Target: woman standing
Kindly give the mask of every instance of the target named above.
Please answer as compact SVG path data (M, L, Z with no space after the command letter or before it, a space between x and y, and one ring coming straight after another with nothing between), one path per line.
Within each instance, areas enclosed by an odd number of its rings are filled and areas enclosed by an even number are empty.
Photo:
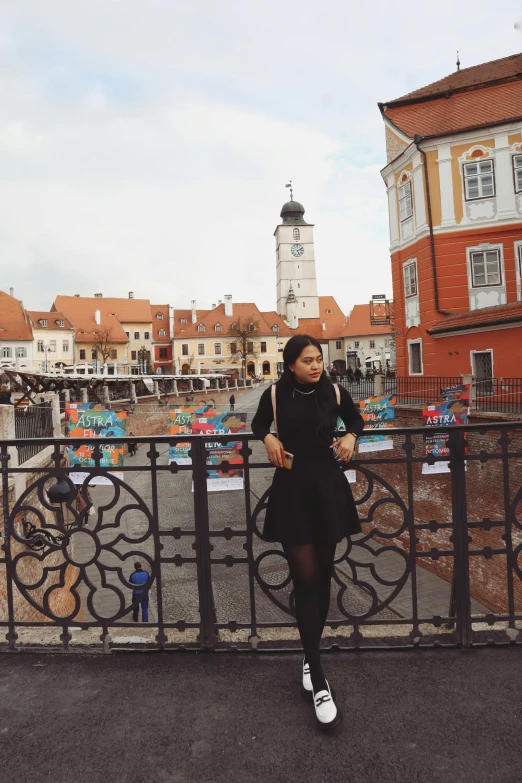
M362 532L350 487L339 464L349 461L364 423L348 392L342 387L335 387L324 370L321 345L314 338L306 335L296 335L289 340L283 352L284 372L275 387L276 430L279 437L270 434L270 427L274 418L271 386L264 391L252 424L253 433L264 442L269 460L276 468L267 508L263 534L268 540L280 542L287 558L294 589L296 618L305 654L303 665L303 687L305 695L314 701L317 723L322 728L330 728L340 722L341 714L335 704L320 662L320 642L329 609L331 584L336 544L347 536ZM334 443L334 433L338 416L344 421L348 433ZM283 469L282 450L294 455L291 470Z

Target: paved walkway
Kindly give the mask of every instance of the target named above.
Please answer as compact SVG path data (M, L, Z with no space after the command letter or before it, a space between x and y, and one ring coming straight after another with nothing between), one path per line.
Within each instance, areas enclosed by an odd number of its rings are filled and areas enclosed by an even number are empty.
M520 783L522 758L520 739L520 694L522 690L522 650L513 648L493 650L344 654L325 656L325 669L345 713L344 723L332 737L316 730L312 706L302 700L299 685L301 657L292 656L153 654L88 655L0 654L0 739L1 779L7 783L51 781L61 783L315 783Z

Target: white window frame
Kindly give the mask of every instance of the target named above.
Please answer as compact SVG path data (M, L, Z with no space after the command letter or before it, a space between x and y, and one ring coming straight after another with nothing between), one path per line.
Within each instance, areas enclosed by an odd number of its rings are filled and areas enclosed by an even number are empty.
M163 314L161 313L157 313L157 317L156 315L157 320L163 320Z
M37 343L37 352L40 353L44 353L44 341L42 340L38 340Z
M187 318L183 318L185 317L181 318L180 319L180 323L183 324L187 324Z
M409 376L421 376L424 374L423 361L423 353L422 338L418 338L407 341L408 351L408 360ZM412 372L412 355L411 346L415 344L420 345L420 358L421 372Z
M472 290L483 288L505 288L505 278L503 266L503 259L502 246L500 245L493 246L468 248L468 253L469 283ZM498 259L499 281L498 283L489 283L486 276L486 283L481 284L475 284L475 278L473 260L474 256L488 253L496 253ZM487 275L487 270L485 270L486 275Z
M340 340L336 340L336 350L342 350L342 341Z
M485 157L487 158L478 158L475 160L469 160L462 164L462 173L464 189L464 196L466 201L473 201L488 198L494 198L496 195L496 187L494 159ZM482 176L491 176L493 193L488 194L483 194ZM469 179L477 179L478 183L478 196L469 196ZM486 163L491 165L490 171L480 172L481 165ZM467 171L469 166L477 166L477 174L468 174Z
M517 300L522 302L522 241L516 241L514 244L515 266L516 268L516 278Z
M369 343L369 349L375 349L375 340L370 340Z
M413 297L418 296L418 275L417 260L413 259L404 263L403 268L403 275L404 293L406 299ZM412 283L412 279L409 270L413 267L414 271L414 276L415 290L413 290Z
M272 330L274 333L278 333L279 331L279 327L276 325L275 324L272 328Z
M55 353L56 353L56 340L50 340L49 344L49 348L50 352Z
M47 320L42 318L40 322L42 327L47 327Z
M522 192L522 150L520 153L516 153L513 157L513 167L514 185L515 193L519 193Z
M413 201L412 182L411 178L397 187L398 195L399 215L401 223L413 217ZM402 213L404 208L404 214Z
M59 327L62 328L64 327L64 321L62 320L58 320L57 322Z
M150 332L146 331L144 333L144 340L150 340Z
M197 330L200 333L205 332L205 326L203 324L199 324Z
M161 337L165 337L165 331L166 330L162 329L160 331L159 329L158 335Z
M198 356L204 356L205 354L205 345L203 344L198 344Z
M139 340L140 338L140 332L138 331L134 331L134 340Z
M11 355L12 348L7 346L3 346L5 347L2 347L2 358L4 359L8 359L12 358Z
M64 353L64 354L69 352L69 342L68 340L64 340L63 342L62 340L62 353Z
M490 353L491 357L492 377L493 380L495 378L494 365L494 353L492 348L488 349L470 350L470 360L471 372L472 376L476 377L475 355L477 354Z
M16 358L20 359L21 358L27 358L27 349L26 347L18 346L16 349Z
M214 326L215 332L222 332L222 325L218 323Z
M296 241L300 241L300 232L299 228L294 228L293 231L293 240Z
M218 343L214 343L214 355L222 355L222 345L219 341Z
M356 349L356 350L360 348L360 341L354 341L354 349Z

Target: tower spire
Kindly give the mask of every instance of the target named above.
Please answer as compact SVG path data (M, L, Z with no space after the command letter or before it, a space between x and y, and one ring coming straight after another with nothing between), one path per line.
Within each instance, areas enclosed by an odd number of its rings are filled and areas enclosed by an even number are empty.
M461 66L459 55L459 51L457 51L457 61L456 63L457 67L457 71L460 71L460 64Z
M292 180L290 180L288 184L285 185L285 187L290 188L290 200L293 200L293 193Z

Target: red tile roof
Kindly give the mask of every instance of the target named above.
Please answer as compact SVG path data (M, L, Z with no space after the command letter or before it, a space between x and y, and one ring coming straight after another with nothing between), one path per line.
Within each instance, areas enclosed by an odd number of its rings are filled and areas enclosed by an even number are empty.
M369 335L376 335L392 333L392 326L372 325L370 318L370 304L358 304L353 307L347 322L346 327L339 336L346 337L353 337ZM394 311L390 302L390 309L392 313Z
M477 327L483 327L520 322L522 326L522 302L518 302L490 307L462 313L459 313L446 316L435 323L428 333L433 334L439 334Z
M291 330L293 334L307 334L322 342L338 338L346 322L346 317L333 296L319 296L319 302L320 318L313 318L299 319L299 325L297 330ZM323 330L323 323L325 327Z
M192 326L192 309L175 309L173 317L173 328L175 337L179 337L184 332ZM206 316L211 310L196 310L197 321ZM186 319L186 324L181 323L182 319Z
M41 311L27 311L31 319L34 328L43 329L41 328L54 329L58 328L67 329L75 329L63 313L56 311L47 312ZM64 327L58 327L57 322L59 319L64 321ZM43 320L47 321L47 327L43 327L39 320Z
M154 342L170 342L170 328L169 305L151 305L153 338ZM159 336L159 331L163 329L165 332L165 336ZM163 315L162 319L157 318L158 313Z
M454 94L447 98L441 97L431 100L394 107L393 105L386 107L383 111L385 117L410 138L417 134L423 137L441 136L470 129L505 123L522 118L522 80Z
M152 323L152 317L150 301L145 299L92 297L57 296L52 309L65 313L70 321L77 327L76 321L95 313L99 309L102 315L116 315L120 323Z
M518 53L504 58L463 69L455 72L437 81L389 102L391 104L396 102L425 97L460 89L467 89L500 80L514 78L522 75L522 54Z
M290 335L294 333L288 328L277 314L272 312L262 313L254 303L233 303L233 316L225 316L225 305L222 304L211 310L198 312L198 321L193 325L191 321L191 311L175 311L175 337L180 338L208 337L217 334L226 335L230 327L238 318L245 320L251 317L259 323L259 335L273 335L273 326L277 325L279 329L279 334L283 334L283 328ZM179 312L188 313L187 317L188 323L179 327ZM205 326L205 332L199 332L197 328L201 323ZM215 332L215 327L219 323L222 328L222 332Z
M91 344L96 340L97 333L102 332L106 329L110 329L110 341L115 343L122 344L127 343L129 339L126 334L125 331L116 316L101 314L101 323L97 325L93 313L91 317L83 316L76 324L75 342Z
M33 341L33 335L29 317L25 311L21 302L3 291L0 291L0 340L5 341Z

